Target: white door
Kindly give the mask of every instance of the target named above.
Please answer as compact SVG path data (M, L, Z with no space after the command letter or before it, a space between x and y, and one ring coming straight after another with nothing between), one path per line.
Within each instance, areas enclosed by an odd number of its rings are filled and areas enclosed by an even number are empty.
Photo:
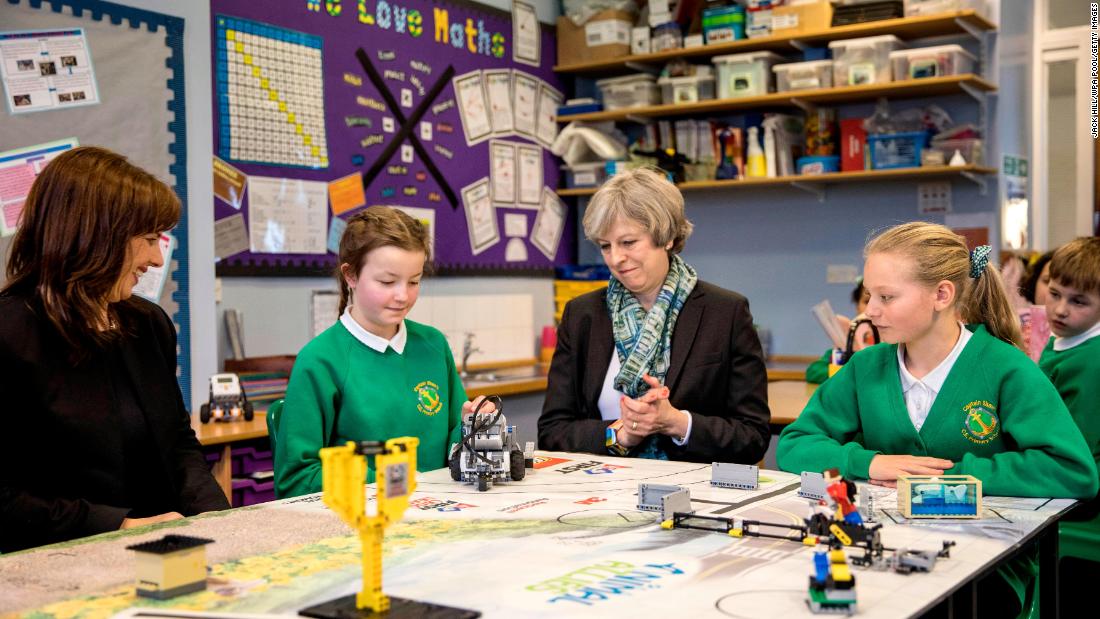
M1078 236L1091 235L1093 231L1094 156L1090 104L1090 55L1088 26L1070 25L1069 18L1076 18L1062 2L1037 2L1035 49L1033 77L1032 165L1035 207L1033 246L1041 250L1054 248ZM1086 10L1081 17L1087 25L1087 3L1081 3Z

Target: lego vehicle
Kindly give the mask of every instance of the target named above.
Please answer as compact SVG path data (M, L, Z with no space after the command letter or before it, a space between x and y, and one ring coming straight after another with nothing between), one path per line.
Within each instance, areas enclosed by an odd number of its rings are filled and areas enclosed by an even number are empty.
M478 491L486 491L495 481L521 481L525 475L525 460L524 453L515 435L515 427L507 425L500 397L491 396L483 401L474 412L463 420L462 437L459 442L452 445L449 456L449 463L452 479L466 483L477 483ZM496 411L489 413L478 412L488 402L495 403Z
M254 416L254 410L241 386L238 375L233 372L211 375L209 402L200 407L200 421L205 424L211 421L232 421L242 418L247 421L251 421Z

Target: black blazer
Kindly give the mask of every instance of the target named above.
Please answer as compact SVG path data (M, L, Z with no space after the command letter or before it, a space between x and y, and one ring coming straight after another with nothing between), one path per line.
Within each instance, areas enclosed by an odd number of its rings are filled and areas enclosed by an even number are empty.
M680 311L672 337L670 367L664 384L670 388L670 403L677 408L690 411L693 426L687 444L680 448L667 436L660 436L660 444L671 459L701 462L757 463L766 451L770 437L766 366L745 297L699 280ZM585 294L567 304L558 332L558 338L548 377L548 391L538 424L540 449L607 454L605 431L610 422L602 419L597 403L614 349L612 324L606 307L606 289Z
M0 404L5 412L0 437L0 553L17 550L118 529L131 508L118 499L125 494L122 440L113 403L112 369L96 361L73 366L63 341L33 296L9 293L0 296ZM212 476L196 438L176 380L176 336L171 321L159 306L135 297L118 305L120 321L136 334L121 341L118 355L126 369L112 368L118 374L129 376L155 452L165 473L160 494L166 497L165 511L177 511L185 515L229 508L228 502Z

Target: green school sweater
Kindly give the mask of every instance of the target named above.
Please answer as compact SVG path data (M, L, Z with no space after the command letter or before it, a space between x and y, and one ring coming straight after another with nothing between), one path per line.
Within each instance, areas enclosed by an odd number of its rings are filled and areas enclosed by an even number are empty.
M1093 337L1074 347L1063 351L1054 351L1053 346L1053 336L1040 356L1039 366L1053 384L1085 438L1095 462L1100 468L1100 337Z
M789 472L820 471L835 467L848 479L867 479L870 462L876 454L905 454L946 458L956 463L948 474L970 474L982 480L984 493L992 495L1079 498L1095 496L1098 484L1096 466L1087 445L1051 383L1022 351L990 335L982 325L968 327L974 334L952 368L920 432L913 427L902 395L896 345L880 344L860 351L835 375L820 386L798 419L782 431L777 448L778 467ZM851 440L862 432L862 443Z
M406 320L407 342L402 355L390 348L380 353L363 344L338 322L307 344L298 355L290 378L276 443L275 462L275 488L277 496L283 498L321 491L321 466L318 452L323 446L344 445L347 441L384 440L405 436L418 436L417 470L426 471L444 467L450 443L459 441L461 409L466 397L448 344L442 333L431 327ZM372 457L368 462L368 484L374 480Z
M822 357L808 365L805 374L805 381L809 383L820 384L829 378L828 372L832 354L832 348L826 350Z

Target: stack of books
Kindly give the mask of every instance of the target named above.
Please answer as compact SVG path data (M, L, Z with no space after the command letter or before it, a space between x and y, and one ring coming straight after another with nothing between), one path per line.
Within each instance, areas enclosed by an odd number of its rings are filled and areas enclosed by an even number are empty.
M251 372L240 372L239 376L242 387L249 401L258 408L262 408L274 401L285 397L289 375L284 372L274 372L255 371Z

